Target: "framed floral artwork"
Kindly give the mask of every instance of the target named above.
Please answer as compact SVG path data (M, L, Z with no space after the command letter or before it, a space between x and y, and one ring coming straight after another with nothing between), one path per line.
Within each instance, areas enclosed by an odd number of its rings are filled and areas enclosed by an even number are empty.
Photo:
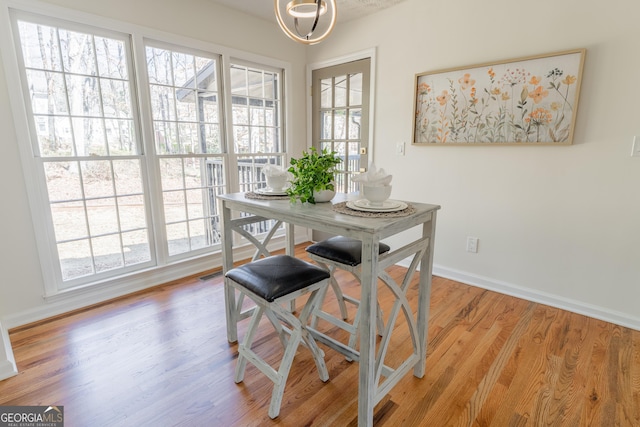
M585 52L585 48L543 55L417 74L415 78L413 137L412 142L417 145L468 145L472 144L499 145L513 144L568 145L572 144Z

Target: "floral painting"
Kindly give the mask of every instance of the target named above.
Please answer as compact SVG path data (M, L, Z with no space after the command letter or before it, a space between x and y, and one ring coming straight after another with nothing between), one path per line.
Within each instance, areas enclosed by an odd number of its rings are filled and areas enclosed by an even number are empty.
M489 64L418 74L416 78L414 131L413 144L532 144L567 145L572 143L585 49Z

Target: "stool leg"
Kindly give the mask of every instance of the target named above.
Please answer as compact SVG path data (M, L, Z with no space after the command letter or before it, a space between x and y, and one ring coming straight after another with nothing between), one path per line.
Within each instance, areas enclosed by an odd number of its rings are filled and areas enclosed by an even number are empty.
M314 261L321 267L329 271L330 275L330 284L333 291L336 297L340 310L341 315L343 320L347 320L348 316L347 308L345 302L345 298L340 287L335 278L334 275L336 269L333 265L328 265L320 261L316 260ZM327 287L321 289L322 294L320 300L321 300L317 308L318 312L322 310L322 306L326 297ZM317 316L313 315L311 326L315 328L317 325Z
M339 285L336 280L334 275L335 271L335 268L332 268L331 271L330 284L336 296L339 306L343 321L348 319L348 314L345 302L345 298Z
M265 310L265 314L270 321L272 325L276 331L282 344L283 348L286 348L288 343L288 339L286 334L280 322L274 313L270 310Z
M248 329L242 343L238 348L239 355L236 364L234 383L239 383L243 381L247 359L243 349L250 349L261 318L265 309L259 304L255 309Z
M311 352L312 354L321 379L324 382L328 381L329 376L324 357L324 353L317 345L315 340L308 331L306 327L309 316L314 313L318 306L324 300L320 297L323 289L326 293L326 286L320 290L313 291L308 301L300 315L299 319L300 319L302 338Z
M276 382L275 380L269 410L269 417L273 419L279 415L280 408L286 383L293 360L301 339L301 328L299 324L292 327L292 331L282 360L279 367Z

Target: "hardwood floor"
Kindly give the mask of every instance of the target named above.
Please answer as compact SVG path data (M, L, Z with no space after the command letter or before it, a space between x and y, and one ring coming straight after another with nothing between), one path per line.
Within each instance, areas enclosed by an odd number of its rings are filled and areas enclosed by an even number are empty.
M267 415L272 383L249 364L244 383L236 385L232 379L238 347L226 341L222 279L220 275L204 280L194 277L43 322L9 331L20 375L0 382L0 405L64 405L66 426L327 426L356 426L358 366L323 346L331 380L321 383L308 350L299 349L284 394L280 417L272 422ZM429 329L427 372L423 380L407 375L376 408L376 426L640 426L640 332L572 313L435 277L433 283ZM275 363L281 356L279 341L268 323L262 323L255 352ZM398 352L406 351L409 339L403 321L398 322L393 349ZM380 286L380 301L386 315L391 304L390 293ZM349 275L343 274L339 279L356 295L358 287ZM403 267L389 269L393 277L401 276ZM410 291L410 302L416 303L415 285ZM248 320L242 321L239 332L242 338ZM333 300L327 300L327 307L337 307Z

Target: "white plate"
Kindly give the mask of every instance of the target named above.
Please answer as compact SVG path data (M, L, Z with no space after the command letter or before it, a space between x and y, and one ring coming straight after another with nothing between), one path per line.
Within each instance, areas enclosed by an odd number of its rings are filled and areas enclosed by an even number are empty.
M407 208L408 206L405 202L393 200L388 200L384 202L379 205L372 205L368 200L364 199L359 200L347 202L347 207L356 210L370 212L392 212L402 210Z
M269 188L259 188L261 189L256 189L254 192L258 194L265 195L276 196L280 196L287 195L287 194L286 190L284 190L276 191Z

